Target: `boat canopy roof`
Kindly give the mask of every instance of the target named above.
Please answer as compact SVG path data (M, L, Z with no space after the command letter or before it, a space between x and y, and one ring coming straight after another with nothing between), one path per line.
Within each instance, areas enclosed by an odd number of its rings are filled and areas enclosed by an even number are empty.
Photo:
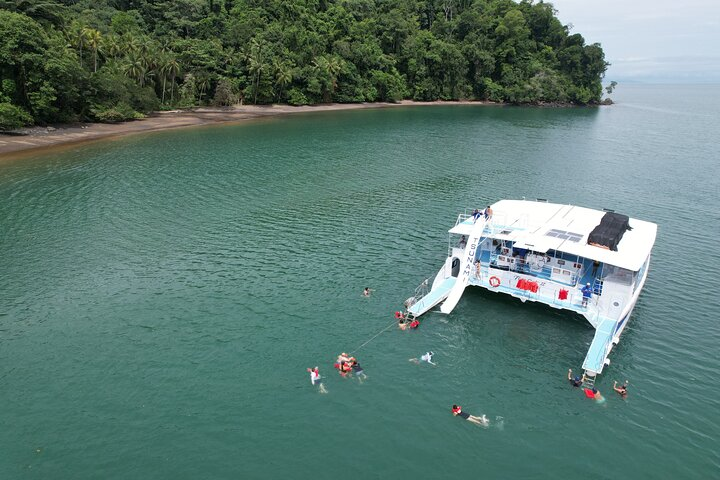
M630 229L623 234L615 251L588 243L589 234L600 224L607 212L577 206L522 200L502 200L492 205L493 213L490 238L515 242L513 247L526 249L541 253L554 250L582 257L634 271L639 271L653 247L657 231L657 224L630 218L629 223ZM455 226L449 233L463 233L472 226L466 221Z

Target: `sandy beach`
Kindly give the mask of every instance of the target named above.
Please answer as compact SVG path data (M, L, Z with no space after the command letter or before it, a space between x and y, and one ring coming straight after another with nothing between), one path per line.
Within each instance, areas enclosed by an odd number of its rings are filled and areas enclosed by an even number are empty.
M37 154L41 151L74 144L127 135L179 128L184 128L225 123L234 123L269 117L299 113L376 108L389 108L405 106L452 105L497 105L491 102L468 101L452 102L424 102L405 101L397 103L329 104L296 107L287 105L253 106L239 106L219 108L210 107L154 113L144 119L114 124L84 123L26 128L12 134L0 134L0 161Z

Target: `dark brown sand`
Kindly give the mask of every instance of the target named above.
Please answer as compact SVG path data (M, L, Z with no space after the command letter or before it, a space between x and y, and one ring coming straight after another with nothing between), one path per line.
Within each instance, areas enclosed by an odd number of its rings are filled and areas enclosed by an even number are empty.
M216 124L247 121L267 117L297 113L375 108L388 108L412 105L416 106L445 104L452 105L493 105L489 102L420 102L405 101L398 103L330 104L296 107L285 105L259 106L240 106L221 108L202 108L153 113L145 119L114 124L87 123L81 124L57 125L50 127L36 127L19 130L19 134L0 134L0 161L30 156L48 150L79 143L139 133Z

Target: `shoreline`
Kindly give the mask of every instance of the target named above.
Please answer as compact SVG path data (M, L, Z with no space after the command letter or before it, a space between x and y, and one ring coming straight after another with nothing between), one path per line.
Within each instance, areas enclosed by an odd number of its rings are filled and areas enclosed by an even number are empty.
M444 101L426 102L402 101L397 103L324 104L311 106L272 105L266 106L247 105L228 107L200 107L189 110L176 110L164 112L154 112L144 119L111 124L103 123L82 123L20 129L21 134L0 134L0 162L38 154L64 147L136 134L183 128L247 122L253 120L300 113L414 106L457 105L498 106L503 104L484 101Z

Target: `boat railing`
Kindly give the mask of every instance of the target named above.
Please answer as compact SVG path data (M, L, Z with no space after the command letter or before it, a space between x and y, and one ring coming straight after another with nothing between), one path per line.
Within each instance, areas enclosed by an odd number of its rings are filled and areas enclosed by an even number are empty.
M464 212L458 215L455 225L456 226L471 218L472 215L467 213L467 208Z
M490 259L490 263L492 267L517 273L533 276L572 287L577 286L578 282L582 277L582 268L578 269L566 269L554 264L545 261L541 262L528 261L527 257L513 256L496 252L491 254Z
M599 310L599 295L594 295L589 298L585 308L583 306L583 294L577 285L567 285L552 279L538 277L534 277L542 282L536 292L529 290L518 288L516 280L512 275L518 275L533 276L520 271L503 269L503 275L486 270L486 267L493 268L499 268L495 265L489 264L482 264L480 270L476 268L472 273L472 278L477 282L481 284L487 283L490 276L500 276L504 287L528 299L541 301L558 305L572 306L579 312L587 312L597 317ZM565 290L564 299L561 299L561 290Z

